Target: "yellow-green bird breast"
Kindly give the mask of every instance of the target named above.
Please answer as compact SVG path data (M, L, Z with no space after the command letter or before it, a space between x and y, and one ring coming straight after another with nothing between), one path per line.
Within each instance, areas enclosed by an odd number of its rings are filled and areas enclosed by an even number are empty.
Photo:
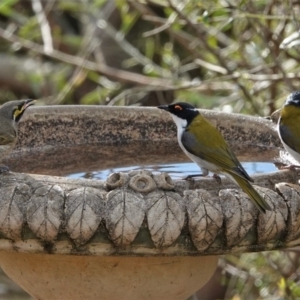
M181 141L187 152L193 155L192 159L201 165L201 160L207 162L216 166L211 171L219 173L228 174L232 176L236 175L251 182L252 180L242 166L220 132L202 116L199 114L191 122L183 134ZM197 161L196 157L202 159ZM206 164L206 169L211 170L208 168Z
M293 105L286 105L288 106L284 106L281 111L281 116L280 125L288 126L289 130L295 134L295 135L300 137L300 129L299 131L300 123L300 108L297 107Z
M282 108L281 113L279 128L279 130L282 140L289 146L293 149L298 152L300 152L300 108L299 108L294 105L287 105Z

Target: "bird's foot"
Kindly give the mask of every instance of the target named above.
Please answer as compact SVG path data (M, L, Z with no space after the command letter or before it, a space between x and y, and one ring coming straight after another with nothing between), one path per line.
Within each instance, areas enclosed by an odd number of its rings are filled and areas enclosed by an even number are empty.
M201 174L192 174L194 175L189 175L183 178L185 180L193 180L194 177L203 177L207 175Z
M10 171L8 167L6 166L0 166L0 174L6 173Z
M294 171L296 171L296 169L300 169L300 165L286 165L284 166L280 166L280 170L285 170L286 169Z
M222 181L220 176L216 174L213 174L213 178L217 181L217 183L221 185Z
M191 180L195 177L204 177L208 175L200 174L192 174L194 175L189 175L184 178L184 180ZM212 177L220 184L222 183L221 178L219 175L215 174L214 173Z

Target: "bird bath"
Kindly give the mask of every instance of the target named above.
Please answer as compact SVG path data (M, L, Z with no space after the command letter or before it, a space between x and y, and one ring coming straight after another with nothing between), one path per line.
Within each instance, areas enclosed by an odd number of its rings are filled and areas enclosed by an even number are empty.
M220 254L278 249L299 245L299 201L298 172L289 170L253 176L259 190L274 210L261 215L240 189L224 177L221 184L210 178L203 178L195 181L173 180L168 174L139 170L111 174L104 180L57 177L75 173L149 164L162 164L187 161L177 144L175 126L169 116L155 108L109 107L93 106L51 106L29 108L21 122L19 141L7 162L12 171L20 172L0 175L0 265L6 273L36 299L185 299L203 286L213 274ZM281 145L271 121L246 116L203 111L206 117L219 128L241 160L248 161L269 161L278 156Z

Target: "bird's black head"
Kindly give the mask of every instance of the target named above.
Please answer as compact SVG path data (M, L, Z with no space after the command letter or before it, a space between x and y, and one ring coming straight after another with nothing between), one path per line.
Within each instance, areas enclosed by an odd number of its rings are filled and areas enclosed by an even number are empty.
M293 105L299 107L300 107L300 91L298 91L291 93L287 98L285 104L284 104L285 106L289 105Z
M199 114L199 111L193 106L187 103L183 102L178 102L173 104L167 105L158 106L159 109L161 109L165 110L181 119L186 120L188 124Z

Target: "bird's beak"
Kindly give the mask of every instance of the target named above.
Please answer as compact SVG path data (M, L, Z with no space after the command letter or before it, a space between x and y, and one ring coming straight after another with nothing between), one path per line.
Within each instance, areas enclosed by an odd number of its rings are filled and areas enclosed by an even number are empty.
M30 99L28 99L28 101L27 99L22 107L21 111L23 111L28 107L34 104L35 101L36 103L36 100Z
M162 106L158 106L158 108L166 111L169 111L169 106L167 105L160 105Z

